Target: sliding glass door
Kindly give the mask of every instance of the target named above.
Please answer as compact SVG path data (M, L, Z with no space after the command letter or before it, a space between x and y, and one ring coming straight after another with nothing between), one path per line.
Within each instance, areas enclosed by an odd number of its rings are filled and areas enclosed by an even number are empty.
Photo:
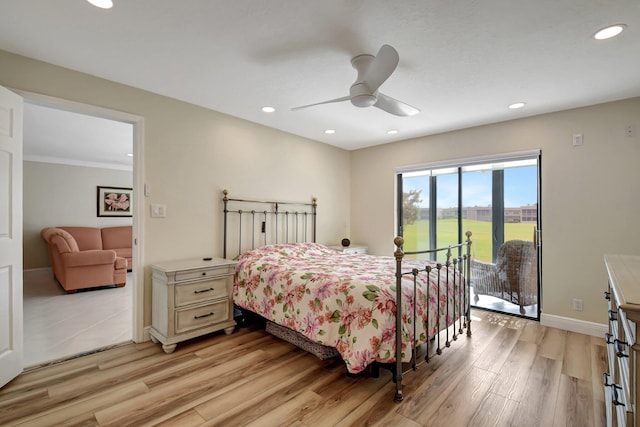
M398 177L398 233L404 237L406 252L447 246L464 240L464 232L468 230L473 232L471 284L473 288L473 302L479 307L539 319L539 258L540 246L537 237L540 219L539 210L539 153L509 157L477 161L462 160L460 165L427 166L399 172Z

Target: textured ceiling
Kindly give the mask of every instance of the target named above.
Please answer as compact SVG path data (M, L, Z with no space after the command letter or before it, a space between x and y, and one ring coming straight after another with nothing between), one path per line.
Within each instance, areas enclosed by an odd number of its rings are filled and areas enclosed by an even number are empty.
M0 49L6 50L164 95L350 150L403 139L636 96L640 96L640 1L636 0L412 0L329 0L245 0L223 1L199 0L115 0L111 10L97 9L83 0L0 0ZM395 73L381 86L379 91L423 110L414 117L396 117L375 108L357 108L347 102L291 111L292 107L344 96L357 76L349 61L356 54L376 53L383 43L395 47L401 58ZM613 23L627 23L626 31L612 40L596 41L592 36L596 30ZM519 100L528 103L523 109L509 110L506 106ZM268 115L259 110L262 105L273 105L277 111ZM329 127L337 132L331 136L322 132ZM400 130L397 135L386 135L389 129Z

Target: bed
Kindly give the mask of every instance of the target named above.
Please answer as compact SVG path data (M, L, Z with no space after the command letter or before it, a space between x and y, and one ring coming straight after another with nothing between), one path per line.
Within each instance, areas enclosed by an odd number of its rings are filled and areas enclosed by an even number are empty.
M312 347L332 350L344 360L348 373L359 374L370 367L385 366L391 368L396 386L395 401L403 400L402 381L403 375L428 360L434 354L439 354L466 329L467 336L471 335L469 303L468 266L471 233L467 233L467 242L438 250L403 252L403 238L396 236L394 256L379 256L343 253L315 242L316 200L309 204L285 205L281 202L270 202L230 199L226 191L223 198L225 215L224 234L229 234L231 214L238 231L236 276L233 289L234 304L265 319L272 330L292 333L305 349ZM232 203L269 203L269 209L229 209ZM223 253L228 256L229 239L225 236ZM426 355L422 361L416 357L420 346ZM398 300L402 300L401 311L396 310Z

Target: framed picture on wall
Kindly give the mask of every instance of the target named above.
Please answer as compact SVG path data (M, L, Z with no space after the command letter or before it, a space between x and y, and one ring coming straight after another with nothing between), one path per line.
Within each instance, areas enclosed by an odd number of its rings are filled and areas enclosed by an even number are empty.
M112 187L97 186L97 217L132 217L132 188Z

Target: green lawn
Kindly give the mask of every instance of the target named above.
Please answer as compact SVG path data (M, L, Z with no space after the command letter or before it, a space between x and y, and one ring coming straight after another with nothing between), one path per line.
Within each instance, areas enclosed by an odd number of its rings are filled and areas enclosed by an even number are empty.
M491 223L487 222L471 220L463 220L463 231L472 231L472 258L492 262L491 236ZM429 223L426 219L404 226L404 238L405 242L404 247L404 251L412 251L429 249ZM443 247L448 245L457 243L457 219L446 219L444 220L438 220L438 247ZM531 223L509 223L505 225L505 240L513 240L518 239L532 241L535 224Z

